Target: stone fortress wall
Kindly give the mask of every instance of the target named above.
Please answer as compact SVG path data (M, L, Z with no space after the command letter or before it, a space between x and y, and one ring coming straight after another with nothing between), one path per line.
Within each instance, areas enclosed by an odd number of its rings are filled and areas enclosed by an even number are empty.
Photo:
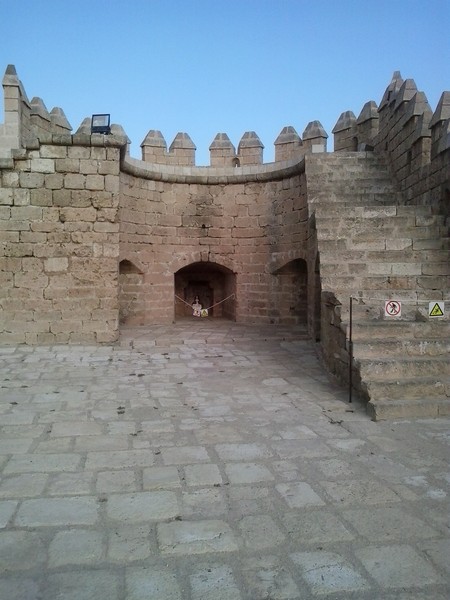
M370 100L357 118L349 111L342 113L334 129L334 153L326 152L327 134L318 120L309 123L300 137L292 126L283 128L275 143L275 162L263 164L263 145L255 132L245 132L236 150L226 134L220 132L210 145L211 167L195 167L195 145L186 133L178 133L169 149L160 131L150 130L142 143L142 161L128 154L128 139L121 126L112 125L110 135L92 134L88 117L74 134L61 108L48 111L40 97L29 101L13 66L8 66L3 81L6 117L0 126L1 344L106 343L118 340L121 323L134 325L172 322L192 314L189 305L196 294L211 308L210 315L238 321L305 324L311 336L323 343L325 357L335 355L335 343L342 351L341 324L335 332L336 310L329 316L329 293L341 307L350 293L358 293L368 281L367 265L349 273L349 254L344 251L340 265L334 249L334 266L327 265L327 249L334 234L321 226L320 207L353 205L354 214L366 203L389 203L399 206L428 207L414 217L415 250L447 252L450 176L450 92L444 92L434 112L412 80L404 80L396 72L379 105ZM448 300L448 277L441 259L435 273L415 273L416 279L406 282L407 292L419 298L417 277L428 278L437 297ZM349 229L338 235L350 244L354 232ZM439 214L439 229L426 228ZM345 283L332 278L345 272ZM330 359L331 368L338 373L340 368ZM346 313L343 306L338 320Z

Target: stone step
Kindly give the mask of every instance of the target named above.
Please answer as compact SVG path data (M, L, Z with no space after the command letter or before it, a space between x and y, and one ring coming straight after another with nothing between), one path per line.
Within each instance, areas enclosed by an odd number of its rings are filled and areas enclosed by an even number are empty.
M425 226L427 227L435 225L448 227L447 218L441 214L435 214L429 206L399 205L395 203L381 206L361 205L354 206L343 202L323 201L314 205L314 209L316 214L316 219L326 222L326 219L335 219L335 214L347 220L367 219L376 218L387 218L394 217L407 219L417 226Z
M395 192L386 187L382 188L379 185L376 189L369 185L366 189L359 187L347 187L343 183L341 189L335 187L328 189L323 187L311 190L311 195L314 199L310 203L312 207L330 204L350 209L353 207L375 206L390 206L400 203L400 196Z
M340 266L336 272L339 272L341 266L347 264L353 263L357 264L362 263L366 264L370 262L385 262L385 261L402 263L419 261L428 265L432 263L442 265L442 274L450 274L450 253L446 250L435 250L421 251L412 249L412 240L410 240L411 247L403 249L376 249L364 248L361 244L357 247L345 247L341 244L332 243L325 239L320 254L320 261L322 266L331 264Z
M416 399L400 399L392 400L386 399L370 400L367 405L366 410L373 420L389 420L401 418L439 417L450 415L450 399L446 398L425 397Z
M395 264L386 266L381 263L381 267L378 269L381 273L374 273L369 276L362 276L345 274L322 276L322 290L338 293L342 290L345 294L344 298L348 298L351 293L355 295L359 291L364 290L366 296L373 297L373 292L377 291L377 297L389 299L396 297L401 300L411 300L417 298L417 287L418 281L416 281L416 287L409 289L391 289L389 281L391 276L404 277L421 276L421 264L413 263ZM444 277L437 277L430 281L433 285L426 288L446 290L446 281ZM427 280L423 280L422 285L426 284ZM430 301L437 298L430 298Z
M371 341L396 340L406 341L411 340L422 342L440 341L446 343L450 340L450 321L438 319L431 321L403 321L395 319L391 321L382 320L374 321L354 321L352 328L352 338L354 343L367 343ZM344 323L343 326L347 331L348 324Z
M363 381L375 381L386 382L386 380L408 379L428 377L437 377L450 376L450 354L446 354L432 357L424 356L405 357L400 354L393 356L381 358L364 358L356 357L356 350L355 353L354 364L359 370L360 376Z
M408 281L416 288L420 282L416 279L421 276L440 277L446 278L450 275L450 261L432 261L422 262L415 256L406 254L400 257L387 252L387 256L383 259L382 253L377 254L376 258L360 256L356 259L348 255L346 260L337 262L340 257L335 256L321 262L321 273L323 277L335 276L359 276L370 277L382 275L386 277L384 287L394 290L400 287L408 288L407 280L399 280L394 288L393 279L403 277L415 278ZM449 284L444 280L443 285Z
M438 224L426 226L418 226L415 222L414 217L402 217L398 216L386 217L374 217L370 218L360 217L355 218L335 215L328 215L330 216L316 218L316 226L318 233L319 239L332 237L337 238L344 237L350 240L357 239L363 234L368 240L373 239L384 239L388 240L397 239L405 239L410 241L408 245L412 245L410 240L438 240L441 238L448 238L448 232L444 226Z
M436 376L406 377L389 380L363 380L361 386L364 394L373 402L380 400L401 400L427 398L450 399L450 376L446 374Z
M399 356L404 357L440 357L445 356L450 364L450 338L446 337L439 339L434 339L430 338L425 340L412 338L400 339L388 339L384 338L376 340L371 339L367 340L361 339L353 342L353 353L357 360L372 358L384 357L395 358Z

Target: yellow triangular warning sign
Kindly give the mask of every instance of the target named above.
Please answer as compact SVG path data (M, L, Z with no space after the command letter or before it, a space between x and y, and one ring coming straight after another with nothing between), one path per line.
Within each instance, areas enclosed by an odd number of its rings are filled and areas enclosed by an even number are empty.
M436 302L429 312L429 316L434 317L444 316L444 313L439 303Z

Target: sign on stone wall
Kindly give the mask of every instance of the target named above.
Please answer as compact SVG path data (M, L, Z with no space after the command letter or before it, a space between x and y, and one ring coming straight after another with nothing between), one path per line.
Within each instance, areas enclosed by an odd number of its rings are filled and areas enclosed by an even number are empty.
M436 301L432 302L429 302L429 305L428 316L432 318L440 317L444 317L445 315L445 303L442 301Z
M400 301L392 300L388 300L386 301L385 302L385 316L388 317L400 317L401 315L401 303Z

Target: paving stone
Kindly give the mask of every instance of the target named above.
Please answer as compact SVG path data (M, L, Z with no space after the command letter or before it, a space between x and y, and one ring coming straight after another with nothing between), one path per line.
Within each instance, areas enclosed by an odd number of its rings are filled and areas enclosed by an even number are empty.
M100 424L92 422L81 422L71 421L69 422L61 422L53 424L51 433L52 437L75 436L84 436L97 435L102 434L103 428Z
M183 517L191 517L195 516L200 517L218 517L224 515L227 510L227 504L224 499L222 491L218 489L207 489L199 489L188 492L183 492L181 497L182 503L181 513Z
M27 453L31 446L34 440L25 438L26 439L0 439L0 455L18 454Z
M14 456L10 458L3 471L4 474L18 473L47 472L52 472L75 471L78 469L81 459L80 455L76 454L25 454Z
M172 467L151 467L143 470L143 490L162 489L172 489L179 488L181 485L180 476L176 467L170 466Z
M155 491L151 492L138 492L130 494L115 494L110 496L106 504L106 511L108 518L118 521L125 522L141 522L151 520L160 520L172 518L179 515L179 507L175 493L168 491Z
M198 570L190 576L191 596L193 600L242 600L241 594L238 588L231 568L225 565L211 565Z
M77 452L116 450L126 450L128 447L128 439L124 436L102 435L87 435L83 436L79 435L75 440L75 445L74 450Z
M107 423L107 431L112 435L118 435L122 434L124 435L131 434L135 434L136 430L136 423L133 421L121 421L119 422L111 422Z
M335 515L327 510L316 510L289 512L282 515L281 519L288 533L291 540L295 543L300 543L305 545L318 544L328 544L340 541L350 541L355 537Z
M256 550L265 549L280 545L285 541L286 537L272 518L268 515L246 516L240 520L238 524L242 539L245 547L251 550Z
M255 463L230 463L225 466L225 470L230 483L233 484L245 484L259 482L270 481L274 480L274 475L263 465Z
M17 571L26 570L42 566L46 560L46 552L44 544L40 538L36 533L27 531L0 531L0 562L2 573L7 573L11 571Z
M425 523L420 519L409 514L402 508L387 506L381 508L373 507L370 509L362 509L347 511L342 513L348 523L357 530L360 535L371 541L401 541L415 539L425 539L439 536L438 532Z
M58 532L54 537L49 546L49 567L52 568L72 564L87 564L92 565L101 561L103 557L103 535L101 532L92 530L69 530Z
M236 551L238 548L234 534L226 522L218 520L204 520L206 521L175 522L166 524L162 523L157 526L158 541L160 549L163 554L202 554L212 552L229 552Z
M67 498L48 498L25 500L20 506L14 521L17 526L24 527L55 526L90 525L96 522L98 515L98 504L96 498L82 497L71 497Z
M363 474L358 465L352 464L348 461L335 458L328 459L318 460L314 462L314 468L319 470L326 479L351 479Z
M146 450L122 450L124 451L98 452L89 452L87 456L86 464L85 466L86 470L94 470L117 469L150 466L154 464L154 457L153 452Z
M147 600L151 599L166 600L182 600L186 597L177 582L176 575L167 569L154 567L144 567L140 568L128 568L126 571L126 596L127 600Z
M0 498L20 498L37 496L41 494L44 489L49 476L47 474L37 473L33 473L29 474L25 474L3 477L0 481Z
M173 433L175 430L174 424L172 423L170 419L156 419L152 421L141 421L140 428L144 434L168 433Z
M310 506L322 506L326 504L307 482L290 482L288 483L281 483L276 485L275 488L284 499L290 508L298 508Z
M296 426L292 426L286 429L280 431L279 434L282 438L287 440L294 439L301 439L316 438L317 434L310 428L303 425L298 425Z
M199 444L214 444L222 442L239 442L243 440L243 435L239 432L237 428L227 424L216 425L207 423L202 423L202 429L196 430L194 434L196 439Z
M359 480L346 480L337 482L323 481L319 482L326 491L328 495L343 506L359 503L364 504L375 504L389 502L400 502L401 498L394 492L387 487L378 482L370 480L363 481Z
M272 442L271 445L280 458L287 459L303 459L329 456L333 454L330 448L325 443L320 440L312 439L304 439L300 440L285 440L277 442Z
M264 444L248 444L216 444L215 449L221 459L227 461L246 461L270 458L274 454Z
M266 556L262 557L249 558L242 561L242 571L245 584L245 589L248 597L253 599L288 600L298 600L302 597L296 584L288 570L281 562L279 558L274 556Z
M37 579L25 578L21 575L20 577L4 577L0 578L0 598L10 600L39 600L43 597L40 594L40 583Z
M199 446L185 446L183 447L166 448L161 450L163 460L166 465L185 465L197 462L209 462L210 458L205 447Z
M138 491L138 487L136 481L136 475L134 471L105 471L97 474L96 487L97 492L101 493L116 492Z
M395 545L391 546L380 546L363 548L358 550L358 558L362 563L367 571L378 583L383 588L393 588L422 587L426 581L427 585L444 583L444 580L428 562L413 548L407 545Z
M184 468L186 483L189 486L212 485L217 485L222 483L222 478L218 466L214 464L201 464L199 465L189 465Z
M6 500L4 501L0 501L0 528L5 528L10 520L16 509L19 502L10 500Z
M152 547L150 540L151 529L147 523L140 525L132 525L120 526L108 531L108 545L107 556L108 560L121 563L128 563L146 559L157 552Z
M299 552L290 555L293 562L301 568L301 575L310 587L313 595L327 595L335 593L344 592L348 593L355 592L362 592L370 588L368 581L346 560L338 554L330 552Z
M72 448L72 438L68 437L64 437L60 438L48 439L38 443L35 449L35 453L45 453L50 454L61 453L65 453L69 452Z
M6 414L2 415L2 426L9 425L24 425L31 424L34 420L36 413L32 412L12 412L14 413Z
M44 596L45 600L91 600L103 598L110 600L120 600L120 589L119 574L114 570L99 569L101 570L83 570L82 576L77 572L68 572L49 574L44 590Z
M450 539L434 539L427 541L423 541L418 544L419 548L428 555L435 565L437 565L445 572L450 575L450 563L449 559L450 553Z
M47 487L47 493L52 496L58 496L73 495L75 490L77 495L87 495L93 493L93 484L94 478L92 473L78 472L72 473L50 474Z

